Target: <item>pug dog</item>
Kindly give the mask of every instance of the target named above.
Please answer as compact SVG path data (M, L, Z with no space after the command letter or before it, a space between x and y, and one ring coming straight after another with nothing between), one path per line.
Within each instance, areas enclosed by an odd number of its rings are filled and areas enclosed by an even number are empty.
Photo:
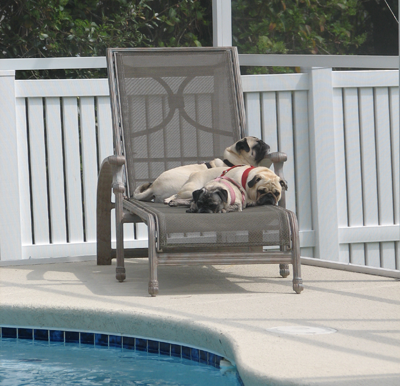
M269 145L255 137L249 136L238 141L234 144L226 148L224 152L224 160L217 158L209 162L202 164L187 165L168 170L164 172L152 183L145 183L136 188L133 194L134 199L145 201L163 202L167 198L178 193L182 187L188 180L192 173L218 167L230 167L234 165L247 165L258 166L265 158L269 152Z
M213 180L218 177L224 172L230 168L227 167L217 167L209 169L192 173L187 181L177 193L173 195L168 198L164 199L164 203L174 207L181 206L190 206L192 202L192 193L197 190L205 186L209 181Z
M288 190L287 183L277 175L270 169L266 167L257 167L242 166L238 167L233 167L227 170L224 175L240 183L245 190L247 195L247 206L266 205L277 205L281 197L282 189Z
M243 188L235 181L228 177L222 176L210 181L202 188L192 192L192 199L190 207L186 212L189 213L223 213L237 211L242 211L246 206L247 195Z

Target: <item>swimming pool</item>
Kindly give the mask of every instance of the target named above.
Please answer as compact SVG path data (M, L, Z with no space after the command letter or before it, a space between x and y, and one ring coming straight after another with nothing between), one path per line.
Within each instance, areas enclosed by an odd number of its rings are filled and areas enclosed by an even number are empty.
M195 348L132 336L114 335L84 331L68 331L52 329L37 329L29 327L18 327L2 326L0 330L1 334L0 347L0 383L4 386L26 384L32 385L73 384L95 385L106 384L143 385L197 385L238 386L243 384L235 368L222 366L225 362L221 356Z

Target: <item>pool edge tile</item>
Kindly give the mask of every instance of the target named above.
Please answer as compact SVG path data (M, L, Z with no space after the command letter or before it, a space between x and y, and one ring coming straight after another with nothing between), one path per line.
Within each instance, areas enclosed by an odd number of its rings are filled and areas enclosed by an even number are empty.
M22 327L0 326L0 339L19 339L46 342L50 344L74 344L92 346L95 348L115 348L145 352L152 354L181 358L214 367L219 369L221 360L224 358L220 355L197 348L168 342L136 337L129 335L120 335L89 331L74 331L58 329L50 329L31 327ZM237 379L240 386L245 386L238 371L236 371Z

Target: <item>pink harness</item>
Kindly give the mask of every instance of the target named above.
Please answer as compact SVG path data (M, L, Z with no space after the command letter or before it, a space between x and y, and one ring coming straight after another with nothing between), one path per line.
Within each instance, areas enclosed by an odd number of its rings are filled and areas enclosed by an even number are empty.
M237 187L241 193L242 199L242 205L244 205L245 199L245 193L242 187L235 181L229 177L228 178L225 174L232 169L239 166L244 166L242 165L236 165L224 171L221 175L221 176L216 178L215 180L220 182L224 184L228 189L230 193L231 197L231 200L230 205L234 204L236 199L236 195L234 190L230 184L224 181L225 180L229 181L231 183ZM249 168L245 170L244 174L242 176L242 184L245 189L245 187L246 181L249 173L252 168L254 168L255 167L251 166Z
M220 176L222 177L217 177L215 180L220 182L224 184L228 189L230 193L231 197L231 200L230 205L232 205L234 204L236 199L236 195L232 185L223 180L226 180L230 182L236 186L240 191L242 196L242 205L244 205L245 199L245 194L243 190L240 185L235 182L237 181L235 181L230 178L225 176Z

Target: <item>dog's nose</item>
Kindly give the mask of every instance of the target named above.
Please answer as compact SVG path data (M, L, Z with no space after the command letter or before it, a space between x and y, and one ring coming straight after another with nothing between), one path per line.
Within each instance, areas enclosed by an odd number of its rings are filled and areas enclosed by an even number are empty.
M276 200L275 196L271 193L267 193L259 197L256 202L258 206L259 205L274 205L276 204Z

